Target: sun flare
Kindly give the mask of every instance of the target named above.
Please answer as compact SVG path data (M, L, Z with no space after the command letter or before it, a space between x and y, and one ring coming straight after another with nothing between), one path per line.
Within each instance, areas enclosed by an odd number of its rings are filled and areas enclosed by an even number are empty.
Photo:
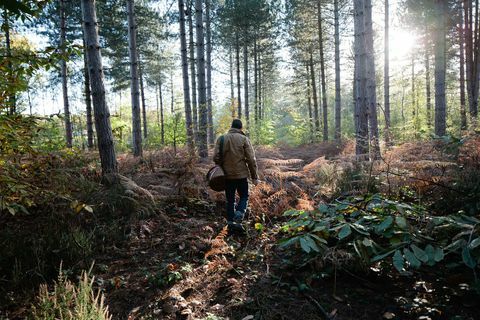
M391 30L394 31L390 35L390 53L392 60L405 60L410 58L410 55L417 42L417 37L415 33L405 30Z

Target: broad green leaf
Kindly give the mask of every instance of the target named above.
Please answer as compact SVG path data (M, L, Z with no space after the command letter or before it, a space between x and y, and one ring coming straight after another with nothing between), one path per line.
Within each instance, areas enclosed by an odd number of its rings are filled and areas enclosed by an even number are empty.
M325 204L321 204L318 209L320 209L318 210L322 213L328 213L329 209L329 207Z
M378 261L382 260L390 255L395 252L395 250L391 250L391 251L375 256L371 259L371 261L372 263Z
M308 246L312 249L317 252L320 252L320 249L312 238L308 235L304 238L306 241Z
M341 229L338 235L338 236L340 240L345 238L347 237L352 233L350 225L346 224Z
M462 239L457 239L457 240L450 244L443 249L446 251L455 251L460 248L464 246L465 246L466 240Z
M421 266L421 262L420 261L409 249L405 248L404 251L404 255L406 259L412 267L417 269Z
M476 262L472 257L469 249L467 248L469 247L464 247L462 251L462 259L465 264L466 265L470 268L475 268L476 264Z
M443 260L444 256L444 250L442 248L436 247L438 248L435 248L434 258L435 262L441 262L439 261Z
M423 250L414 244L413 245L412 243L411 248L416 257L421 261L425 263L429 260L427 253Z
M305 253L310 253L311 249L311 248L308 243L306 239L303 237L301 237L300 240L300 245L303 251L307 252Z
M430 244L428 244L425 248L425 253L427 254L428 258L428 264L429 266L433 266L434 265L436 261L435 260L435 251L434 247ZM442 251L443 253L443 250Z
M397 216L395 219L396 224L402 229L407 229L407 222L405 218L401 216Z
M370 232L369 234L368 229L364 226L358 223L352 223L351 226L355 231L361 234L368 236L370 236Z
M474 249L480 245L480 237L477 238L471 241L469 245L468 244L469 249Z
M378 226L377 225L375 230L377 233L381 233L383 232L391 226L393 222L393 218L392 216L387 216Z
M327 244L327 240L318 236L314 234L309 234L309 236L313 237L313 238L322 243Z
M404 267L404 259L402 254L400 250L396 250L394 255L393 258L393 264L396 269L400 272L402 272Z

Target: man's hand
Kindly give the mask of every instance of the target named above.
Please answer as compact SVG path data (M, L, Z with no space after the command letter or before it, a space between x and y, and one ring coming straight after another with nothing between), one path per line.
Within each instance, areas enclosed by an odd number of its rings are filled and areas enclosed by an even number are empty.
M260 180L259 179L255 179L251 182L256 186L260 183Z

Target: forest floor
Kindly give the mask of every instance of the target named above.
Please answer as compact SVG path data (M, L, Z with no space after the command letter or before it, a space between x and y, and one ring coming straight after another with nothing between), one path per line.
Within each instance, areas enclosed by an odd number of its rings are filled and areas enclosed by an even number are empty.
M209 191L202 178L212 163L195 164L179 161L180 157L174 157L176 164L152 154L143 170L135 165L135 160L127 157L122 163L122 171L130 176L140 186L150 191L161 204L157 214L138 219L133 223L129 241L122 247L112 248L108 255L96 258L96 279L106 291L107 302L115 319L229 319L233 320L266 319L478 319L479 298L457 286L462 275L442 276L442 281L432 272L430 278L418 273L407 278L396 273L380 276L363 268L324 271L322 266L292 266L287 253L278 247L279 229L286 219L282 215L287 209L312 210L328 198L334 187L323 181L324 185L319 185L318 168L323 167L340 167L352 161L352 145L317 144L294 148L258 148L257 155L262 182L258 187L251 186L250 213L246 221L247 235L227 235L224 216L224 194ZM389 157L398 166L415 171L415 180L406 182L427 189L423 177L440 176L438 162L443 161L442 171L452 164L446 156L437 152L427 143L400 147ZM436 189L434 185L428 192L432 195ZM416 156L407 159L412 152L417 152Z
M348 265L350 258L339 251L307 264L299 264L294 248L283 248L277 244L285 236L280 230L288 219L282 214L290 209L310 211L342 197L360 195L370 192L365 185L376 184L377 192L386 194L415 191L414 201L436 205L437 215L456 209L455 198L445 198L460 157L458 153L454 156L430 142L407 143L391 149L374 165L357 169L352 141L341 145L327 143L313 144L297 147L258 147L256 151L262 183L251 187L249 204L250 212L246 220L247 230L246 235L227 235L224 194L211 191L206 185L204 177L212 163L191 161L183 149L175 153L169 149L147 153L142 161L127 155L119 156L120 174L133 180L146 197L136 202L138 206L122 210L131 210L129 219L107 222L124 229L121 240L106 239L99 243L103 247L82 262L76 262L76 268L87 269L91 260L96 261L92 272L96 284L105 294L107 303L114 319L266 320L283 319L479 319L480 300L473 290L467 290L471 276L462 273L448 274L448 269L429 268L406 276L394 271L383 273L370 266ZM31 298L17 304L13 299L8 308L0 311L0 319L23 319L28 313ZM480 138L476 137L472 146L465 146L476 156L466 159L478 164L480 149ZM88 201L107 202L104 195L97 200L93 196ZM105 222L94 221L94 228L103 228L98 224ZM91 203L95 210L100 203ZM149 205L153 195L155 205ZM21 219L19 227L26 229ZM361 170L363 178L356 176Z

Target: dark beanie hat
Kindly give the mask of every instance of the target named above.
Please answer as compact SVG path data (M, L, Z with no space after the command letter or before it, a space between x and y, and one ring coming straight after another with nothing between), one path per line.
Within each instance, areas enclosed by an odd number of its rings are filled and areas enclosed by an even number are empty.
M232 122L232 123L231 127L234 128L238 129L242 129L242 121L239 119L234 119Z

